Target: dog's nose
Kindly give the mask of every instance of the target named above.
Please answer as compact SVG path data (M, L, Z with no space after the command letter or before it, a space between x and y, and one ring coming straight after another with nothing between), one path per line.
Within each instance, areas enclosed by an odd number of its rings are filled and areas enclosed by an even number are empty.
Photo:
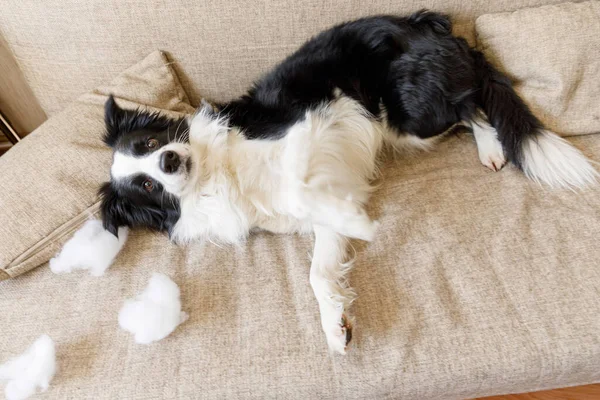
M166 151L161 155L160 160L160 167L162 171L168 174L174 173L178 170L181 163L180 156L179 158L178 154L172 151Z

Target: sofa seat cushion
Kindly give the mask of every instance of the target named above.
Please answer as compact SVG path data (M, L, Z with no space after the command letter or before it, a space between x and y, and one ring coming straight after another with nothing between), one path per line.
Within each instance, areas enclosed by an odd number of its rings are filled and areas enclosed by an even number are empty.
M370 213L382 223L374 243L353 242L358 257L350 278L359 295L353 306L357 321L352 345L346 356L329 355L308 277L312 239L305 237L256 233L242 247L218 247L210 243L195 243L183 248L172 244L163 235L134 230L115 264L101 278L82 273L56 276L45 266L0 284L0 355L17 354L43 332L56 339L60 371L44 398L110 399L127 398L158 398L421 399L462 398L600 382L600 245L600 189L596 187L579 193L541 188L509 165L497 174L480 165L471 136L449 137L432 152L387 163L383 168L385 179L373 197ZM123 301L141 291L154 271L166 273L181 287L183 308L191 318L163 341L147 346L135 344L131 336L118 328L117 315ZM573 143L600 160L600 135L574 137Z

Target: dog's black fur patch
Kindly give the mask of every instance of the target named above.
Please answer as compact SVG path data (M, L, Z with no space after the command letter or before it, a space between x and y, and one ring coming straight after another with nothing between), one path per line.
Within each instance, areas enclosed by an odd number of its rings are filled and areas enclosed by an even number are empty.
M508 79L489 64L481 53L470 48L464 39L453 36L451 20L445 15L422 10L408 17L384 16L368 17L333 27L310 40L256 83L248 93L237 100L217 106L228 117L231 125L241 127L247 139L277 139L284 135L287 128L303 118L307 110L316 107L333 98L335 88L357 100L376 118L384 105L389 125L399 133L428 138L442 133L458 122L470 120L478 108L482 108L489 116L491 123L498 131L509 160L520 166L520 143L524 138L535 134L541 125L514 91Z

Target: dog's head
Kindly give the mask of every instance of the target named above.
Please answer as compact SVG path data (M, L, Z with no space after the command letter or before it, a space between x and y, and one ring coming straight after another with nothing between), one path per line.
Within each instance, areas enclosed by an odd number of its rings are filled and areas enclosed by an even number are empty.
M144 227L170 233L180 216L179 200L189 182L193 163L188 140L188 122L184 119L170 119L155 113L138 110L125 110L120 108L111 95L105 105L105 115L106 131L103 141L114 150L111 171L111 180L100 187L101 203L101 210L104 228L117 236L119 226L136 227Z

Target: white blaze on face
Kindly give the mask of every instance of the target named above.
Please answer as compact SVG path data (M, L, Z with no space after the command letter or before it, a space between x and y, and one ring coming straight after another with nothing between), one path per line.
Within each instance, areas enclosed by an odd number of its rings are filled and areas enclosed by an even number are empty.
M145 174L156 179L159 175L161 173L159 165L160 155L158 151L146 156L138 157L132 155L119 152L115 152L111 169L111 176L115 179L120 179L139 174Z
M146 175L151 179L163 185L164 189L168 192L175 195L180 195L184 188L188 180L188 173L185 167L185 163L189 157L190 152L187 145L180 143L173 143L162 147L158 150L143 156L136 156L116 151L113 157L113 162L111 168L111 177L116 180L125 179L132 176L140 174ZM178 154L182 162L182 166L179 171L169 174L162 171L160 167L160 158L163 153L170 150Z

